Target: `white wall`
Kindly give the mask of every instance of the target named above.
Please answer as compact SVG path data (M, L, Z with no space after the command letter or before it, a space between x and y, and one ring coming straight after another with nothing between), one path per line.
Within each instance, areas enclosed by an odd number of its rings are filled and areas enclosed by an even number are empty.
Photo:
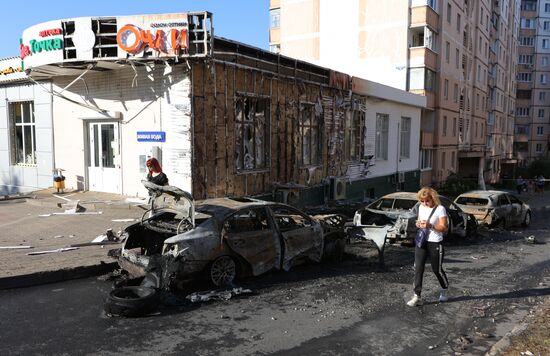
M160 146L162 150L162 164L171 184L186 190L191 190L191 157L183 164L175 157L183 154L181 146L190 147L190 143L181 143L181 140L190 140L192 135L182 132L182 127L190 129L190 104L188 109L182 107L188 104L184 97L190 93L188 77L184 72L185 65L174 66L171 70L158 63L153 69L137 65L135 72L129 65L121 69L102 72L89 72L62 94L74 101L106 110L113 116L115 112L121 115L119 130L121 146L120 157L122 176L121 194L145 196L146 192L140 181L146 177L146 171L140 170L139 155L145 153L152 146ZM86 129L89 119L111 121L108 117L90 109L55 96L54 103L54 133L56 148L56 166L66 170L66 187L76 189L87 189L87 140ZM166 143L151 143L137 142L137 131L166 131ZM75 77L61 77L54 80L54 90L59 91L72 81ZM174 135L174 129L179 129L178 134ZM85 181L84 187L77 182ZM176 128L178 121L182 124Z
M6 83L0 89L0 194L10 194L20 192L27 192L47 188L53 186L53 152L51 106L51 96L38 85L25 83L16 83L10 84ZM37 160L35 166L20 166L11 164L10 149L11 140L10 136L8 104L17 101L34 101L36 150ZM43 87L50 88L50 83L42 82Z

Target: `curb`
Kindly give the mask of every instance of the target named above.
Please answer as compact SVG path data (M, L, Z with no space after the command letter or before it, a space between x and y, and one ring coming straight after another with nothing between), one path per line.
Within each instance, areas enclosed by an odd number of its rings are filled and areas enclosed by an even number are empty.
M79 202L79 205L84 207L88 209L96 210L101 209L116 209L125 210L142 209L139 205L122 202L110 202L112 203L94 202L89 203L85 202ZM54 208L56 209L60 209L59 205L63 202L46 201L38 199L26 199L25 203L33 206Z
M507 333L498 341L497 341L485 355L486 356L494 356L499 355L503 352L510 346L512 337L519 334L528 328L530 324L526 322L522 322L514 327L511 331Z
M100 264L88 266L82 266L52 271L44 271L23 275L0 278L0 290L13 289L60 282L68 280L85 278L102 275L114 271L118 266L117 262L108 263L102 262Z

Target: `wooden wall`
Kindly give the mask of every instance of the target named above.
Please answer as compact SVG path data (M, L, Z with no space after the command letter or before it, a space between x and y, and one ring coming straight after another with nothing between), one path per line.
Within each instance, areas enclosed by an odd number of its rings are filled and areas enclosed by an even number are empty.
M350 92L328 87L323 83L316 84L261 69L261 62L247 64L208 60L203 62L195 62L192 66L193 106L193 143L194 147L193 162L193 194L196 199L201 199L230 196L252 196L271 192L275 183L297 183L312 186L321 184L326 176L343 176L346 172L346 166L342 159L342 152L344 135L343 128L344 111L350 110ZM235 102L237 95L244 93L270 97L270 167L265 170L244 173L235 171ZM301 146L298 124L299 102L322 103L324 124L323 139L322 165L312 168L300 167Z

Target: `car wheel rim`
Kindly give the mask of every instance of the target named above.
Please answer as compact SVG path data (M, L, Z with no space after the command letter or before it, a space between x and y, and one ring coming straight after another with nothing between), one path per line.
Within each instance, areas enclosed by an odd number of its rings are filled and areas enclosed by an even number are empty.
M227 256L222 256L215 260L212 265L211 270L211 279L215 286L221 286L229 284L233 281L236 275L236 265L234 261L231 257Z

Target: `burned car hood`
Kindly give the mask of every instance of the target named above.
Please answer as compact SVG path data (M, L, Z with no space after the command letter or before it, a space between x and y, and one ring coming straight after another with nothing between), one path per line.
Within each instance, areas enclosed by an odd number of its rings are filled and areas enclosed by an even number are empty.
M149 192L154 201L152 210L165 209L170 209L175 210L184 214L184 217L194 220L195 204L193 197L190 193L183 190L177 187L168 185L164 186L161 186L142 179L142 183ZM163 195L167 195L170 197L163 197Z

